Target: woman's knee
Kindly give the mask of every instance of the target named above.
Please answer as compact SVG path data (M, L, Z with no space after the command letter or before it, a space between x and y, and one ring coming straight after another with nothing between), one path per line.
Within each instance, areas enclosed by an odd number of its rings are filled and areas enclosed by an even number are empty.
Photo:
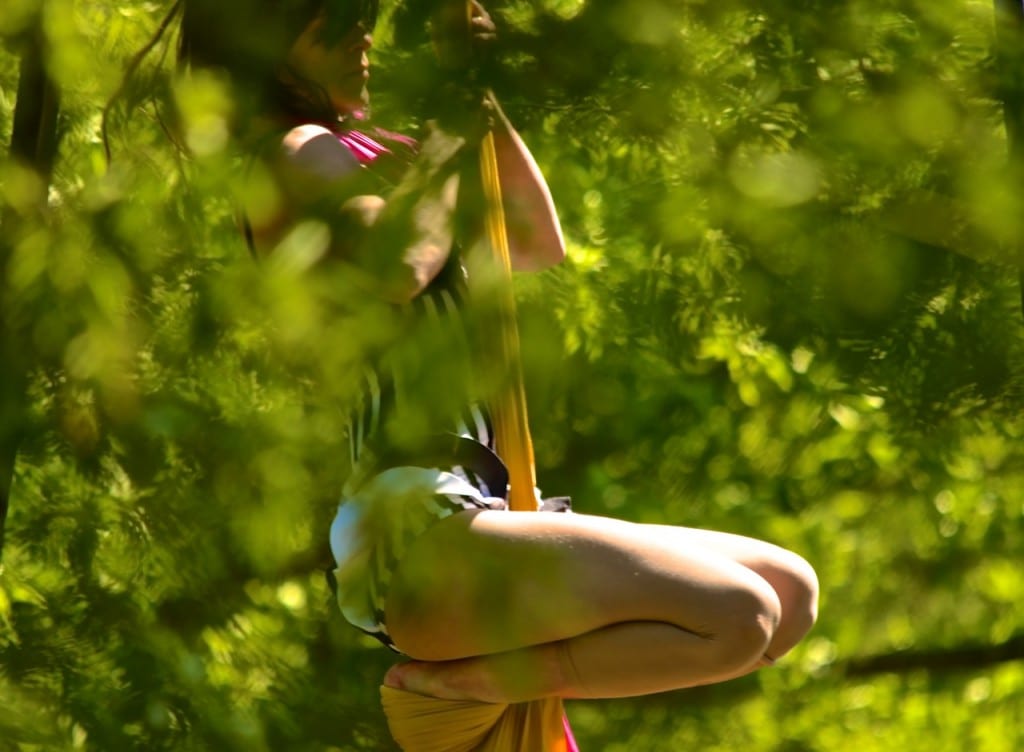
M797 554L787 551L779 559L770 578L771 584L777 591L782 607L781 619L772 648L772 658L777 658L786 653L808 633L817 620L819 592L819 583L815 570L807 561Z
M783 617L781 601L775 590L765 580L754 574L750 581L734 596L735 602L733 608L734 618L731 623L723 625L715 638L725 655L726 668L730 670L742 669L755 664L763 658L775 636Z
M724 674L736 674L750 668L762 660L774 638L782 618L782 606L778 595L769 583L750 570L745 570L728 589L722 592L718 607L695 628L684 623L678 625L706 639L708 651L718 671Z

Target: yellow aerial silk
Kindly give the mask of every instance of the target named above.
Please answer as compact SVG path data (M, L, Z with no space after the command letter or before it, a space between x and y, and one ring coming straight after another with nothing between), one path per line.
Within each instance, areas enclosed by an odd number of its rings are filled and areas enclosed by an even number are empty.
M558 697L525 703L501 704L439 699L381 686L383 706L392 735L404 752L571 752L577 748L568 742L562 702ZM494 407L497 450L508 467L510 479L509 501L512 511L536 511L534 456L527 420L525 396L519 363L519 338L514 315L515 302L510 284L505 284L500 339L504 361L511 370L511 380ZM510 281L511 267L493 134L487 133L481 145L481 173L487 206L486 226L487 236L499 264Z
M405 752L568 752L569 748L563 723L563 708L560 700L552 699L508 705L433 698L381 686L382 702L393 738Z

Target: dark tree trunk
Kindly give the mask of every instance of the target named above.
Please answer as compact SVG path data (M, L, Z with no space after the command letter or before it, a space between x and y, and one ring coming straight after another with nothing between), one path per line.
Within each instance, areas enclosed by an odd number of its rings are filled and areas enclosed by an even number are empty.
M11 159L33 169L42 179L45 185L49 184L56 153L57 135L58 92L46 69L45 42L42 30L41 19L37 17L23 38L16 106L10 148ZM3 550L5 524L9 505L15 460L24 424L23 413L26 366L24 359L25 349L19 346L19 332L5 315L0 321L0 399L0 556ZM16 243L25 218L8 209L0 217L0 273L7 267L12 243ZM38 212L45 211L46 192L43 192Z
M53 165L56 149L56 131L58 104L57 91L45 67L45 42L38 24L26 38L19 70L19 81L10 148L11 157L29 165L48 181Z
M1011 174L1017 187L1019 196L1024 196L1024 127L1024 0L994 0L997 73L999 84L998 95L1003 104ZM1024 249L1018 240L1017 246L1011 250L1019 265L1024 269ZM1024 270L1020 276L1021 283L1022 309L1024 311Z

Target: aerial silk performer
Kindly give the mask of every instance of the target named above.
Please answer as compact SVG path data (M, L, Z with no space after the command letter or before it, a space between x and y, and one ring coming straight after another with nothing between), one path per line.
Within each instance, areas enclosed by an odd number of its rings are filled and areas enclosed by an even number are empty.
M675 525L648 525L578 512L536 494L509 285L500 288L505 308L489 334L499 345L490 357L507 371L498 395L473 393L472 368L453 367L449 358L422 359L425 332L457 335L477 319L475 306L466 306L463 250L454 233L457 199L478 191L462 169L475 135L434 128L416 140L374 126L367 116L369 60L376 0L182 0L181 60L192 69L211 68L229 87L237 107L229 124L232 136L275 183L277 202L240 207L246 235L257 256L279 254L305 222L317 222L330 232L320 263L367 292L364 311L380 311L385 301L407 316L384 348L381 366L368 369L349 431L352 468L330 532L339 609L351 624L408 657L384 675L383 701L395 738L410 752L434 749L571 750L560 699L629 697L723 681L772 665L802 639L816 618L818 584L812 567L796 553L754 538ZM535 161L500 110L493 109L493 128L479 147L489 242L501 255L504 234L512 269L532 272L560 263L566 252L551 195ZM426 436L410 436L415 421L402 419L403 404L417 407ZM475 33L491 22L475 2L470 25Z

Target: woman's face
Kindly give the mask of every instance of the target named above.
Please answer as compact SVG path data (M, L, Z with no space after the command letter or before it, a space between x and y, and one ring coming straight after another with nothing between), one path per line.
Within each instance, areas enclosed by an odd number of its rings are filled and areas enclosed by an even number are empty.
M369 62L367 53L372 44L372 39L361 23L333 46L327 47L320 37L324 22L323 18L318 18L307 27L290 48L287 58L287 65L301 78L322 88L327 94L336 112L340 115L348 115L365 108L368 102L367 82L369 77Z

